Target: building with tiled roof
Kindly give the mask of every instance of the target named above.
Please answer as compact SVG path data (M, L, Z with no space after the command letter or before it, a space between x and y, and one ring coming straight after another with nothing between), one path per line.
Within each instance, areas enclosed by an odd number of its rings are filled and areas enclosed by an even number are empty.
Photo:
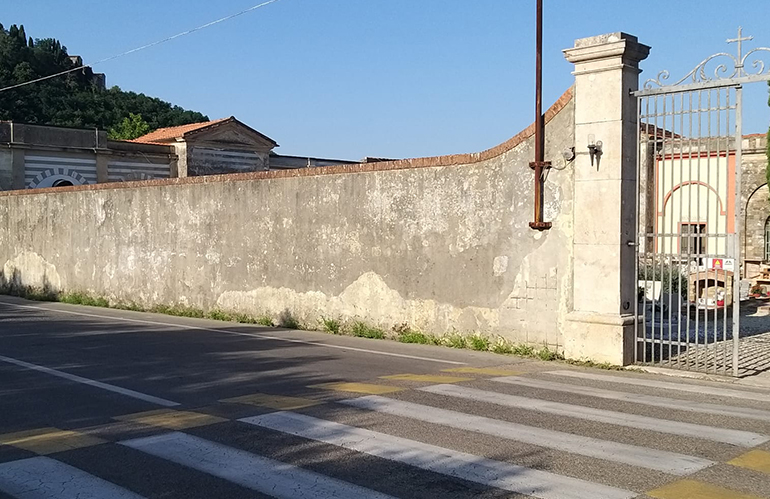
M0 190L38 188L125 181L136 181L166 178L330 166L358 162L323 158L278 155L272 150L279 146L274 140L232 117L159 129L131 141L108 140L106 131L99 131L6 122L0 122Z
M165 144L174 148L177 156L177 168L179 177L270 170L270 153L279 144L269 137L248 126L231 116L223 119L158 129L130 142L145 144Z

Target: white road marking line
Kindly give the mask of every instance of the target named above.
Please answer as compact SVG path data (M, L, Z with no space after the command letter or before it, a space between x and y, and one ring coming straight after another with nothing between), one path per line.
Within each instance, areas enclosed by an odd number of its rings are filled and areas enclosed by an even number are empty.
M645 379L604 375L574 371L549 371L544 374L547 374L575 378L639 386L685 392L724 397L745 399L757 401L770 402L770 394L766 393L728 389L716 387L709 385L695 385L683 383L676 383Z
M10 495L17 499L143 499L142 496L71 466L46 457L34 457L0 464L0 491Z
M746 431L727 429L662 419L639 415L555 402L511 395L465 387L444 384L420 388L421 391L510 407L553 414L609 424L725 443L746 447L754 447L770 440L768 436Z
M302 497L322 499L326 498L353 499L367 498L382 499L393 499L391 496L288 464L263 457L238 449L179 432L175 432L150 437L124 441L120 444L223 479L276 498L294 499Z
M580 499L591 498L614 499L630 499L639 495L633 492L547 472L535 470L424 443L290 412L278 412L241 419L242 422L334 445L460 479L542 499Z
M687 475L710 466L715 462L699 458L660 450L652 449L535 427L418 404L376 396L366 396L341 401L341 403L356 407L464 430L526 443L599 459L606 460L678 475Z
M37 371L78 383L109 391L165 407L172 407L180 405L179 403L128 389L86 378L47 367L0 355L0 361Z
M71 311L67 310L25 305L21 305L4 302L0 302L0 304L15 307L41 310L88 317L118 321L154 325L182 329L197 330L239 336L251 337L255 339L270 340L324 347L334 349L346 350L377 355L410 359L454 365L468 365L464 362L454 361L404 354L392 353L354 347L327 344L314 341L286 338L258 333L247 333L195 326L136 319ZM241 323L238 327L245 327Z
M509 384L582 395L598 398L623 401L639 404L691 412L726 416L764 421L770 422L770 412L757 409L722 405L667 398L636 393L630 393L556 382L547 381L538 379L519 377L492 378L492 380Z

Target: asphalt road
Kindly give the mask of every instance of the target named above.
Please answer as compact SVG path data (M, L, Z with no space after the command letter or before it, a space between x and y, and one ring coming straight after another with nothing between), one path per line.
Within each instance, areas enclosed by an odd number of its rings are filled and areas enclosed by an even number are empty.
M458 498L539 497L546 499L596 498L733 499L770 498L770 389L636 373L592 370L483 353L217 322L0 297L0 499L164 498Z

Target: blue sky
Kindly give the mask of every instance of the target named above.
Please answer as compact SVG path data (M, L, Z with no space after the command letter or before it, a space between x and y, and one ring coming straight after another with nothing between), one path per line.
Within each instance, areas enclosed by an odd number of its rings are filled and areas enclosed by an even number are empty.
M194 34L94 67L107 75L108 84L151 95L206 114L213 119L232 115L278 141L280 153L358 159L364 156L409 157L480 151L508 139L533 121L535 0L284 0ZM571 65L564 60L561 50L572 46L574 39L615 31L629 32L654 49L643 64L643 79L655 76L659 70L670 69L672 77L683 76L709 54L736 50L724 41L735 36L739 25L756 38L745 47L770 46L770 2L763 0L716 1L694 0L629 2L616 0L545 0L544 99L547 107L572 84ZM24 24L30 37L56 37L88 64L253 6L258 0L109 0L25 0L4 4L0 20L5 25ZM744 132L765 132L770 121L766 86L756 83L746 92Z

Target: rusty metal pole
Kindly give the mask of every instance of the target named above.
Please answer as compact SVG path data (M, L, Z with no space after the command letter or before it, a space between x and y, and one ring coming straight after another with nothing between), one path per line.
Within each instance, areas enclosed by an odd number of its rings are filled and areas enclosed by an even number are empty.
M544 120L542 109L542 56L543 34L543 0L537 0L536 65L536 93L535 142L535 160L529 165L534 171L535 191L534 198L534 221L529 224L532 229L541 230L547 230L551 228L551 222L543 222L543 203L544 171L551 167L551 163L544 160L545 139Z

